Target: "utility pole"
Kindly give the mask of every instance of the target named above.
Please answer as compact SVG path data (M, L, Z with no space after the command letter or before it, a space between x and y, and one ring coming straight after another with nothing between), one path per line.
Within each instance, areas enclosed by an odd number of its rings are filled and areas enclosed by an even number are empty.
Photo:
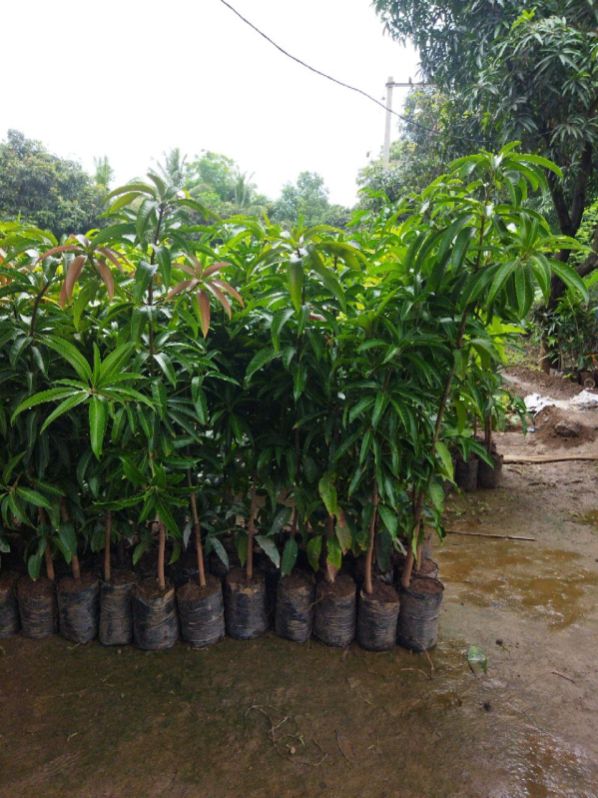
M433 85L425 82L413 82L410 78L408 82L395 82L392 76L386 81L386 108L385 131L383 151L383 167L388 170L390 158L390 150L391 128L393 110L392 109L392 96L394 87L403 88L421 87Z

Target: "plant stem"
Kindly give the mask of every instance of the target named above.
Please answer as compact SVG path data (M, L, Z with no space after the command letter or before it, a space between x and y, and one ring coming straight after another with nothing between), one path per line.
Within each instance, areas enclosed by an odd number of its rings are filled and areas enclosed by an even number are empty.
M489 455L491 455L492 445L492 419L490 413L485 416L484 423L484 433L485 447Z
M32 311L31 319L29 329L29 336L33 337L35 333L35 329L36 325L38 309L42 299L47 291L50 287L52 281L47 281L41 290L37 294L34 300Z
M370 595L373 591L373 569L374 553L376 532L378 508L378 494L377 483L374 479L374 487L372 493L372 503L373 509L369 532L369 544L365 562L364 587L366 594Z
M206 580L205 566L201 536L201 527L196 498L193 492L190 495L190 500L193 522L195 544L198 573L198 583L201 588L205 588L207 583Z
M47 578L52 581L55 581L55 573L49 540L46 537L46 546L44 552L44 556ZM38 522L40 526L45 524L47 521L47 514L43 508L38 508Z
M45 551L44 553L47 578L52 581L55 581L55 573L53 561L50 549L49 541L47 541Z
M111 546L112 524L112 512L108 509L105 519L105 532L104 565L104 578L106 582L111 582Z
M72 554L71 565L72 575L75 580L80 580L81 577L80 564L76 548ZM63 523L70 523L70 517L65 499L63 496L60 501L61 516Z
M159 536L158 549L158 558L157 573L159 587L161 591L166 591L165 567L165 550L166 540L165 527L159 517L156 520L158 524L158 532Z
M246 577L248 581L252 580L254 572L253 569L253 541L255 532L256 500L256 494L254 485L252 485L250 493L250 509L247 526L247 533L248 539L247 544Z

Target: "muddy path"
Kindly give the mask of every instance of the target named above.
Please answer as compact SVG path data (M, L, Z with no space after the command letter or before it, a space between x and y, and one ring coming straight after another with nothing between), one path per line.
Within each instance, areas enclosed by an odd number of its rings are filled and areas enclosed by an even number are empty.
M301 647L271 635L249 642L226 640L207 651L192 651L181 643L167 653L146 653L130 648L111 650L98 645L74 646L58 637L42 642L15 637L0 642L0 798L72 796L78 798L304 798L315 796L362 798L597 798L598 789L598 462L506 466L502 488L453 497L447 521L448 529L531 536L532 542L497 540L453 534L435 551L446 586L439 645L428 657L401 651L372 654L353 646L340 652L313 641ZM471 644L480 646L488 656L488 673L471 672L465 653Z

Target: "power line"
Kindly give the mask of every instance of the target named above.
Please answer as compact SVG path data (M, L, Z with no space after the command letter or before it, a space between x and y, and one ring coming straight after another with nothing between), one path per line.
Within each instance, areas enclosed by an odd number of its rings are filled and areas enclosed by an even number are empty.
M332 76L312 66L286 50L242 14L226 0L219 0L224 5L240 19L271 45L284 55L308 70L340 86L361 95L387 112L399 118L405 123L423 131L437 136L441 135L437 130L423 125L395 111L384 103L360 88L347 83ZM483 146L485 141L461 134L460 139L464 141L469 141Z

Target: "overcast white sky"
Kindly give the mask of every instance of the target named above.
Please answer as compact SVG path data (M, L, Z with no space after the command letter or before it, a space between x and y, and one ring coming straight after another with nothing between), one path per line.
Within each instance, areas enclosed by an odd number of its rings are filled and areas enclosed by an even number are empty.
M2 57L4 78L0 96L0 138L11 127L41 141L54 153L79 160L87 170L93 170L93 156L108 155L119 183L142 174L163 152L177 146L191 157L205 149L221 152L235 159L243 171L253 174L259 189L274 198L286 181L294 181L302 169L322 173L333 202L354 203L356 171L379 153L384 134L384 111L358 95L324 80L284 57L216 0L103 0L100 4L74 0L22 0L2 5ZM388 75L400 80L417 77L417 56L383 34L382 27L368 0L230 0L235 7L283 47L314 66L383 100ZM399 109L403 90L395 90L395 109Z

